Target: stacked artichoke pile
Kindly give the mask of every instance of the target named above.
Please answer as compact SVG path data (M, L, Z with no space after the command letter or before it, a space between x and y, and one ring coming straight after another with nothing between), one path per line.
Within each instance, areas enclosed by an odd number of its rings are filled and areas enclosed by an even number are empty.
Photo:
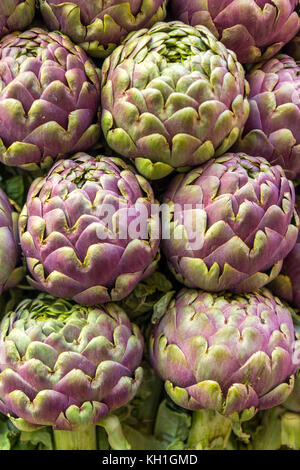
M167 450L216 449L300 449L300 247L300 105L299 0L137 0L69 0L5 0L0 9L0 449L94 450L99 449Z

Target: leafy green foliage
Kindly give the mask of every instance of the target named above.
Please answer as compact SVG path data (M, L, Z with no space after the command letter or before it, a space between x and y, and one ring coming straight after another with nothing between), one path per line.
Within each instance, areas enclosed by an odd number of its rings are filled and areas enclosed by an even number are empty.
M20 432L13 424L10 419L1 414L0 415L0 451L7 450L53 450L52 436L52 432L50 428L46 428L32 432Z
M15 202L19 208L22 208L25 202L29 188L36 175L34 175L17 168L10 167L0 164L0 186L5 192L11 200Z

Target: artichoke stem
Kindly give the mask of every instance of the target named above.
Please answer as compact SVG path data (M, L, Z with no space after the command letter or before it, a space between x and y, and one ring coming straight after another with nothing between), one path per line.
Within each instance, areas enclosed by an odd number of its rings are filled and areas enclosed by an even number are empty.
M217 450L226 449L232 430L232 425L230 420L217 412L212 410L204 409L206 410L195 411L193 414L192 426L190 431L189 440L189 447L193 449L202 450L212 449Z
M73 431L54 430L54 438L55 450L97 450L96 426L91 425L91 426L79 428Z

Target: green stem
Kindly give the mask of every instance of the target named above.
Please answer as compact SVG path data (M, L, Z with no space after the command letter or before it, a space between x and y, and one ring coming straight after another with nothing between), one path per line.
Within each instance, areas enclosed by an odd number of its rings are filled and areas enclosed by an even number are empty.
M54 430L54 438L55 450L97 450L96 427L94 426L85 427L79 428L73 431L68 431Z
M113 450L130 450L131 447L124 435L119 419L114 415L109 415L96 424L103 427L107 433L108 439L110 445Z
M216 449L225 449L227 445L232 429L231 421L217 412L212 410L208 410L195 411L193 414L192 426L190 432L188 444L190 448L199 450Z

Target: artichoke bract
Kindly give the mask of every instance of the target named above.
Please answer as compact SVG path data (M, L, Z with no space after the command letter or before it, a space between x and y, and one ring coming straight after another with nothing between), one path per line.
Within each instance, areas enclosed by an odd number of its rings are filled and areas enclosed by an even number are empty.
M242 66L236 60L235 54L228 50L204 27L191 27L179 22L157 24L149 30L145 29L128 35L125 41L105 60L102 70L102 128L108 145L120 154L134 160L139 172L150 179L159 179L171 173L174 169L183 170L190 166L196 166L227 151L237 140L249 114L248 87Z
M97 143L100 133L98 114L100 101L100 89L98 71L79 46L75 46L67 37L57 33L49 33L40 29L34 29L21 33L14 33L3 38L0 44L0 160L7 165L16 166L32 171L50 166L56 158L79 151L86 150Z
M153 334L150 343L150 352L152 365L165 382L166 391L178 405L193 410L212 409L229 416L242 412L242 419L250 418L257 410L270 408L284 402L293 389L294 374L297 368L293 361L295 342L293 322L289 308L265 289L261 291L241 296L230 293L212 294L202 291L183 289L169 305L164 315L154 327Z
M131 324L125 312L115 304L93 307L85 307L70 303L63 299L55 299L43 294L34 300L25 300L13 311L4 317L1 323L0 344L0 412L10 415L17 427L25 429L51 425L55 429L72 430L97 423L111 411L127 403L134 395L141 382L143 373L140 364L143 352L143 339L137 326Z
M266 160L242 154L227 154L205 164L185 175L179 175L173 179L164 197L169 210L164 212L163 225L170 227L170 237L163 237L162 246L171 270L178 280L188 287L195 287L210 291L230 290L234 292L251 292L267 284L279 274L283 260L293 248L297 240L299 225L299 219L295 210L295 192L293 184L288 180L280 166L271 166Z
M4 290L11 288L17 285L23 276L23 268L19 266L20 262L20 254L18 245L19 241L18 230L18 223L19 215L15 209L14 209L5 193L0 188L0 263L1 267L0 274L0 296Z
M281 165L290 179L294 179L300 175L300 67L292 58L286 55L279 55L267 62L259 65L252 70L247 76L250 86L250 115L245 127L243 135L237 145L238 150L258 156L262 155L273 164Z
M295 36L300 26L298 15L295 9L299 2L299 0L207 0L202 2L198 0L172 0L173 12L174 17L194 26L199 24L208 27L227 47L235 52L240 62L249 64L261 60L267 60L279 52L281 48Z
M110 0L105 2L96 0L71 0L67 2L60 0L40 0L40 6L43 17L46 24L50 30L60 30L71 38L74 42L79 44L90 55L96 57L104 57L110 54L115 47L120 43L122 38L132 31L151 26L157 22L164 20L166 13L166 8L167 0Z
M26 29L30 25L33 20L35 12L35 0L2 0L0 3L0 38L12 32Z
M85 154L76 154L74 159L57 162L46 177L35 180L30 189L27 200L20 217L20 240L32 278L32 286L58 297L70 298L81 304L91 305L120 300L128 295L142 279L152 274L156 266L159 254L158 250L160 241L160 222L152 208L157 206L151 186L144 178L137 174L120 159L104 157L93 158ZM138 231L130 230L140 223L144 226ZM142 211L143 217L139 218Z
M297 308L300 308L300 232L299 232L296 244L292 250L284 260L283 264L282 269L278 277L272 281L269 287L273 292L281 298L287 301ZM299 208L300 199L297 197L296 204L296 209L299 217L300 215L300 206Z

